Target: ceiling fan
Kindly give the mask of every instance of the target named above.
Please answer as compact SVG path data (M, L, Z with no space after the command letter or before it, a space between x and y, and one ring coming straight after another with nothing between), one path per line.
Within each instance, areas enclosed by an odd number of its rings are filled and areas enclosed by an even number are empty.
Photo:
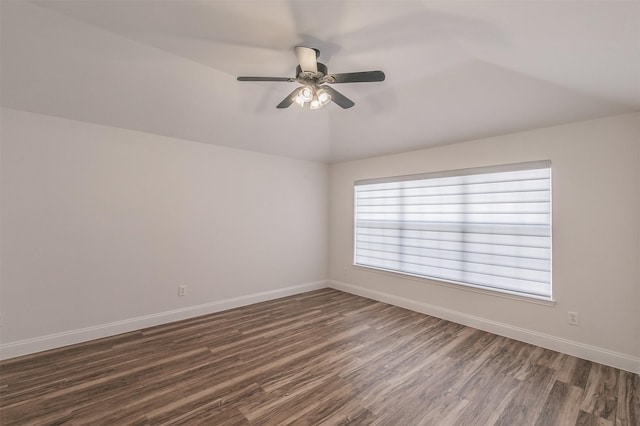
M296 78L280 77L237 77L237 81L266 81L297 82L303 85L289 94L283 101L278 104L276 108L286 108L295 102L303 108L307 103L310 109L318 109L332 101L345 109L353 107L354 102L326 84L365 82L380 82L385 80L385 74L381 71L370 71L334 74L329 74L326 65L316 61L320 53L318 49L302 46L296 46L295 50L299 65L296 67Z

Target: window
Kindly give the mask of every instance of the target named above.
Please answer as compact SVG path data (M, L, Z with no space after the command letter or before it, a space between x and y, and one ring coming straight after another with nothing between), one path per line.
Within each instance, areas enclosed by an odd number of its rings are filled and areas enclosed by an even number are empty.
M355 182L355 230L354 261L356 265L470 286L547 299L551 299L551 161L536 162L397 177L364 180Z

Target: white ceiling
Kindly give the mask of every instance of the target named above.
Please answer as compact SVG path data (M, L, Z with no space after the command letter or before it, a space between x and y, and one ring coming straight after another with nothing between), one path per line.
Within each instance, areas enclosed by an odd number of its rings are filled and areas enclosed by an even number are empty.
M2 1L1 76L2 106L195 141L323 162L338 162L640 110L640 2L408 1L82 1ZM296 83L236 81L236 75L294 76L296 63L293 47L299 43L321 49L320 59L333 73L383 69L387 77L385 82L334 85L357 105L344 111L334 104L314 112L294 106L280 111L274 107L294 88Z

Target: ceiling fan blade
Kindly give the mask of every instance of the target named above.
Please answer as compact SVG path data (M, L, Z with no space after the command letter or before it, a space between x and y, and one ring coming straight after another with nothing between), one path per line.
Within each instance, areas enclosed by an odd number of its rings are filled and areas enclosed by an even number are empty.
M298 92L303 88L299 87L294 90L284 99L276 106L280 109L287 108L294 102Z
M238 82L239 81L269 81L288 82L292 82L297 81L293 78L279 77L237 77Z
M355 104L355 103L331 87L329 86L323 85L319 87L321 87L328 92L331 96L331 100L338 105L344 109L352 108Z
M339 83L371 82L380 82L385 80L385 76L384 72L380 71L367 71L363 72L344 73L334 74L330 74L326 76L325 81L332 84Z
M310 72L317 73L317 51L311 48L302 46L296 46L295 50L299 65L304 72Z

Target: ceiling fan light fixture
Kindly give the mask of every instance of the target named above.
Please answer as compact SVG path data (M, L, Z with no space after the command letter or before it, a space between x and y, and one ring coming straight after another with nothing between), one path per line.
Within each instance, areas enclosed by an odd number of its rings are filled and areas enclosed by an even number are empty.
M300 92L300 96L304 99L304 102L309 102L313 99L314 95L314 90L309 86L304 86Z
M315 91L313 87L309 86L302 86L295 97L295 102L302 107L307 103L311 102L315 99L317 99Z
M319 101L322 106L326 105L327 104L331 101L331 96L324 89L320 88L316 93L318 101Z
M323 107L325 105L323 104L322 104L318 97L314 97L311 101L309 107L311 109L319 109Z
M313 95L309 87L305 86L299 89L297 94L294 99L295 102L302 107L304 107L304 104L312 99Z

